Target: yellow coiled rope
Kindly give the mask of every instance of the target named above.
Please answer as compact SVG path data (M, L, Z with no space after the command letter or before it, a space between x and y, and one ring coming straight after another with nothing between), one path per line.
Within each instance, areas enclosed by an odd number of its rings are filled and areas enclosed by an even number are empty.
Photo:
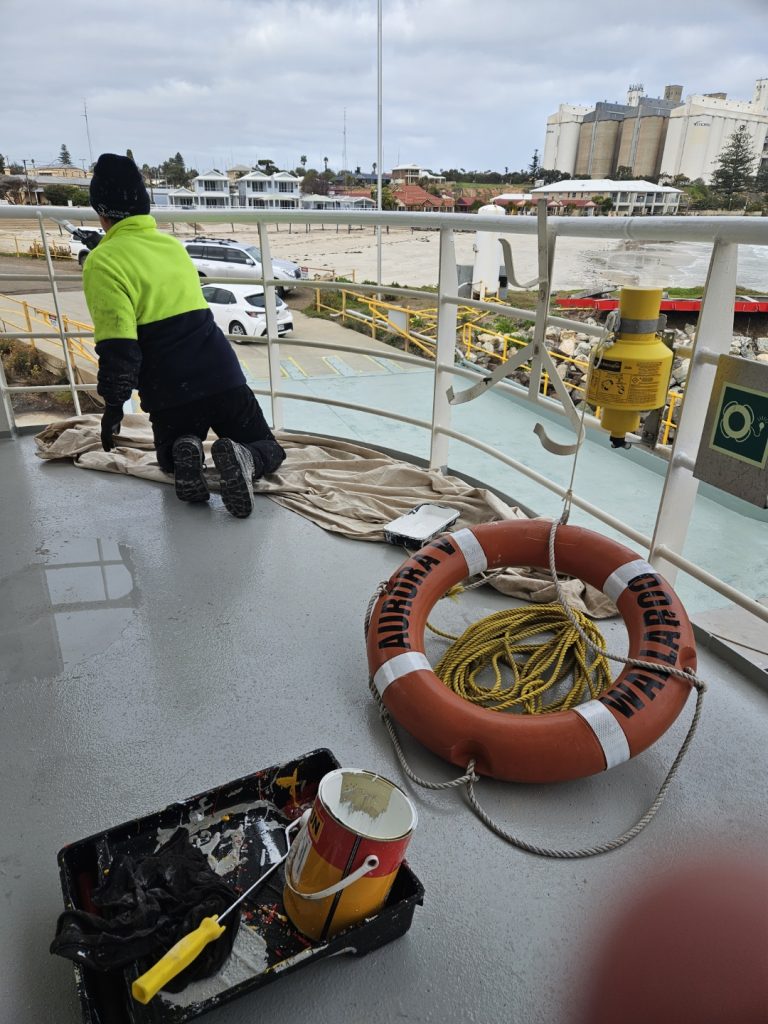
M470 702L498 711L517 708L530 714L542 714L569 709L580 703L588 692L590 698L596 698L608 687L612 680L606 656L592 653L559 604L553 603L502 610L474 623L458 637L426 623L431 632L454 642L441 658L434 671L449 689ZM600 650L605 649L605 640L596 625L585 614L572 609L583 631ZM478 677L490 665L494 674L494 685L479 685ZM549 693L572 674L573 679L566 695ZM543 634L553 634L550 640L530 642ZM511 670L511 678L503 670L503 665Z

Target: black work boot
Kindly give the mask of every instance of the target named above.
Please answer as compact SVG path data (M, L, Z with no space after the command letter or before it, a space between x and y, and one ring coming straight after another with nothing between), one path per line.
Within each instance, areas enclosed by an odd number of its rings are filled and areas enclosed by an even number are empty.
M176 494L179 499L186 502L197 503L208 501L210 496L208 485L203 474L204 458L203 445L199 438L186 434L175 441L172 448Z
M250 449L227 438L221 438L214 442L212 449L213 462L219 472L221 494L225 507L234 517L243 518L249 517L253 509L253 488L254 462Z

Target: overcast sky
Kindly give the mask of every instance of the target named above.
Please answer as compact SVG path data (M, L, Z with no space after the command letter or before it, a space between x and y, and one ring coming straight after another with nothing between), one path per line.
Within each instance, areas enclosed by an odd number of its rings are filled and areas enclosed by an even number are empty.
M0 152L15 162L33 158L39 164L56 159L65 142L75 163L90 159L82 102L87 100L92 152L133 150L137 162L155 164L178 151L199 171L270 157L282 167L295 167L304 153L310 166L341 168L345 107L348 167L370 171L376 156L376 0L137 0L0 0L0 32L4 94L0 117ZM768 76L768 0L692 0L684 5L662 0L540 0L523 4L508 0L383 0L384 169L400 161L433 168L518 169L529 164L534 149L543 150L546 117L562 102L591 104L599 100L624 101L630 82L644 83L647 95L661 95L666 84L682 84L683 94L724 91L732 98L751 99L756 78Z

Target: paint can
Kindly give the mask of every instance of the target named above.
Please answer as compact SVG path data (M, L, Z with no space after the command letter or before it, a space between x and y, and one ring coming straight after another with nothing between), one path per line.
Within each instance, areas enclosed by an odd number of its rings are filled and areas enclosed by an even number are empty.
M322 777L310 815L292 845L286 863L283 897L286 912L297 929L310 938L323 941L345 928L376 914L384 907L417 821L416 809L409 798L389 780L369 771L338 769Z

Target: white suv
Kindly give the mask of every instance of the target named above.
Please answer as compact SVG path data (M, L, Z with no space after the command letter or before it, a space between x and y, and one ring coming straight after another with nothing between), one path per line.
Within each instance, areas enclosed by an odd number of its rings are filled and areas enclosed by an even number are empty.
M260 282L262 275L261 252L257 247L229 239L210 238L199 236L183 243L201 278L209 278L218 281L236 278L245 278ZM284 288L295 287L297 283L308 277L308 271L289 261L273 258L272 263L275 280L286 281Z

